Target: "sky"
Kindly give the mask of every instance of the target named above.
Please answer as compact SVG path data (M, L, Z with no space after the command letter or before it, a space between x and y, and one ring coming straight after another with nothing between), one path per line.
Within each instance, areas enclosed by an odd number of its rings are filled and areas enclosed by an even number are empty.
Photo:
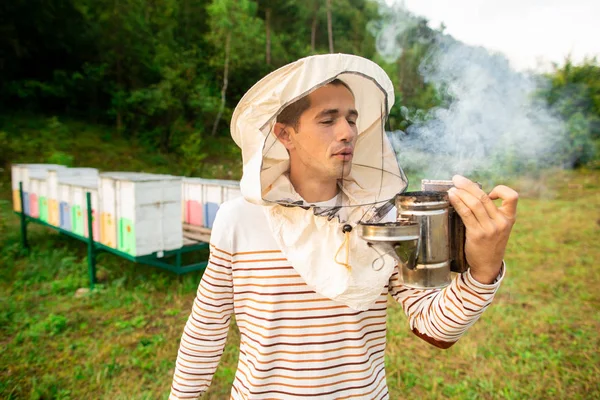
M436 28L443 22L446 27L446 32L462 42L472 45L479 45L505 54L516 70L549 71L552 61L562 64L568 53L576 63L581 62L585 56L597 56L600 60L600 0L572 0L568 1L544 0L404 0L405 7L413 13L425 17L430 21L429 26ZM391 4L395 0L385 0Z

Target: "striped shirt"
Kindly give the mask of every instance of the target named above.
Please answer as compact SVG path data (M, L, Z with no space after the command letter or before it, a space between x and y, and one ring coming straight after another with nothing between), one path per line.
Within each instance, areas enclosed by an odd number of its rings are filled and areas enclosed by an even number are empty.
M209 263L200 283L191 313L181 339L171 391L170 399L196 399L208 389L224 349L231 317L234 313L240 333L239 360L230 399L388 399L384 361L386 338L386 313L388 292L400 303L408 318L411 330L419 337L438 347L447 348L457 341L478 318L491 302L503 276L504 269L495 284L485 285L474 280L468 271L458 276L444 289L418 290L402 286L396 270L373 307L365 311L357 311L323 297L311 290L282 254L271 235L261 207L237 199L222 205L213 226Z

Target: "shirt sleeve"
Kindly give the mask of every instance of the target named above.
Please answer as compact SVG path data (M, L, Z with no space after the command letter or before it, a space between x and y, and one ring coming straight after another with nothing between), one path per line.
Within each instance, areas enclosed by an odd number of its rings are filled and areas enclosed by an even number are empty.
M179 348L169 399L196 399L208 389L223 353L228 333L233 307L233 286L231 268L232 252L230 242L227 238L227 229L223 226L224 222L217 213L211 234L210 254L208 264L200 282L190 315L184 329Z
M481 284L471 276L470 270L456 276L452 281L450 285L442 289L429 289L423 290L410 288L402 285L397 266L390 279L389 292L402 307L409 320L409 326L413 333L422 339L433 345L444 349L453 345L479 318L492 301L500 285L505 273L505 264L503 263L499 274L494 283L490 284Z

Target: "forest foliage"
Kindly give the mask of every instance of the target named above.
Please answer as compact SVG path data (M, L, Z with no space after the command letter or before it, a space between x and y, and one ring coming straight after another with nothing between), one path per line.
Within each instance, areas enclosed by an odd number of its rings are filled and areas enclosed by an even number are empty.
M382 0L14 0L0 5L0 73L0 106L3 114L26 111L43 115L66 117L110 126L124 135L162 152L175 154L194 164L203 162L211 138L228 136L231 113L244 92L267 73L296 59L313 54L336 52L357 54L378 62L389 74L395 84L397 105L389 118L390 129L405 129L409 123L400 110L428 110L444 101L433 87L423 80L419 68L435 33L441 33L444 28L433 28L422 18L401 33L402 55L390 63L378 54L371 24L381 18ZM567 122L575 165L586 165L597 159L600 136L600 66L594 58L576 66L568 59L545 77L551 83L543 94ZM11 132L0 133L0 144L11 140Z

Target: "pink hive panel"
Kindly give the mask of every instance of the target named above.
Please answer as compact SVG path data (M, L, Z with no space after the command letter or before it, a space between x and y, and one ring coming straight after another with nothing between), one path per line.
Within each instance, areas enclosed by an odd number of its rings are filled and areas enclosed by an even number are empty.
M201 226L203 225L203 207L201 203L197 201L193 200L188 200L187 203L186 212L188 216L188 220L187 221L189 224Z

